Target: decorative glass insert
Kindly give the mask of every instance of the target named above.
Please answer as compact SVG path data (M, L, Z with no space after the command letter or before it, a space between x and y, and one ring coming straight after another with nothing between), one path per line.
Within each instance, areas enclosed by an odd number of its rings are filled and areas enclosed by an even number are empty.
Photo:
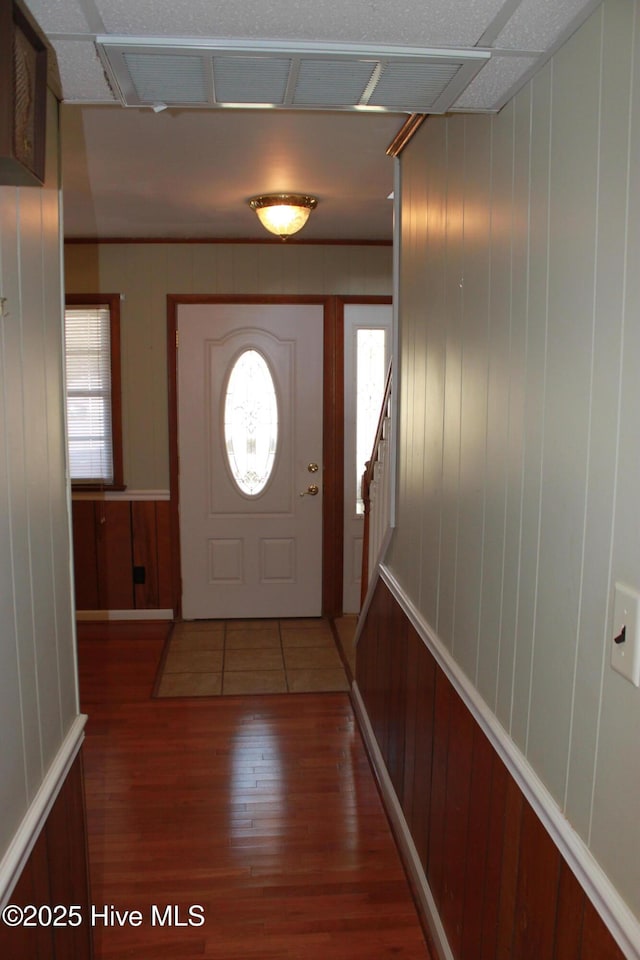
M356 475L355 479L356 511L358 515L364 514L364 506L361 494L362 475L366 461L371 457L384 391L386 372L386 331L381 328L361 328L357 330L356 351L357 355L356 368Z
M228 379L224 410L224 424L225 446L229 467L234 480L241 492L249 496L256 496L264 490L272 474L277 450L278 434L278 405L273 379L265 358L256 349L246 349L235 361Z

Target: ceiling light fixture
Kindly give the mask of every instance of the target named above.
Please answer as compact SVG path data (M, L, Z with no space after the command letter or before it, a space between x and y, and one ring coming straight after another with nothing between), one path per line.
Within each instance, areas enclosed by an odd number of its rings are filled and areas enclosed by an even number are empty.
M270 232L279 236L284 240L296 233L305 225L311 212L317 205L317 198L311 196L294 194L274 194L254 197L247 202L256 213L263 226Z

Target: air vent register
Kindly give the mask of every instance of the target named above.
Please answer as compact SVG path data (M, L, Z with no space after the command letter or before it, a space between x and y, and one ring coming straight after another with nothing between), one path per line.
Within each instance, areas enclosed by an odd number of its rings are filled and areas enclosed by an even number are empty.
M242 44L185 39L181 40L105 36L96 38L98 49L111 83L124 106L210 107L233 107L395 111L413 113L445 113L488 60L488 50L452 50L392 47L376 50L354 45L247 41Z

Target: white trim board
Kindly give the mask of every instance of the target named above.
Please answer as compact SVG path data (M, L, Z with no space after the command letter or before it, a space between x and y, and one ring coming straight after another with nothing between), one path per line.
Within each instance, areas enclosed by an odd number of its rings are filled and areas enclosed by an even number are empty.
M88 610L76 611L76 621L83 622L132 621L156 621L173 620L174 616L172 609L133 609L131 610Z
M502 760L587 895L620 948L628 960L640 960L640 924L577 832L572 828L554 799L529 763L434 631L406 594L394 575L384 564L379 564L379 575L394 597Z
M132 490L116 491L96 490L94 491L82 491L72 492L72 501L79 501L84 500L93 501L170 501L170 492L167 490Z
M80 714L76 718L62 743L0 864L0 911L6 905L21 874L56 799L82 744L84 737L84 727L87 719L85 715Z

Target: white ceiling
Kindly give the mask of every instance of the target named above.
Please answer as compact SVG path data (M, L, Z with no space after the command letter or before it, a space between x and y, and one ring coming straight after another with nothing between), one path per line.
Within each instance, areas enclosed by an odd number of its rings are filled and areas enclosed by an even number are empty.
M498 111L598 5L599 0L347 0L131 0L24 0L55 49L63 92L63 166L66 236L121 237L264 238L264 232L245 202L253 194L269 192L303 192L317 195L320 203L300 237L306 239L391 239L393 205L386 199L393 186L393 163L384 152L415 104L398 103L396 112L279 109L173 108L157 113L147 107L124 107L97 51L96 38L181 43L256 45L300 44L357 45L375 55L380 49L442 48L491 54L465 89L453 90L444 110L484 112Z

